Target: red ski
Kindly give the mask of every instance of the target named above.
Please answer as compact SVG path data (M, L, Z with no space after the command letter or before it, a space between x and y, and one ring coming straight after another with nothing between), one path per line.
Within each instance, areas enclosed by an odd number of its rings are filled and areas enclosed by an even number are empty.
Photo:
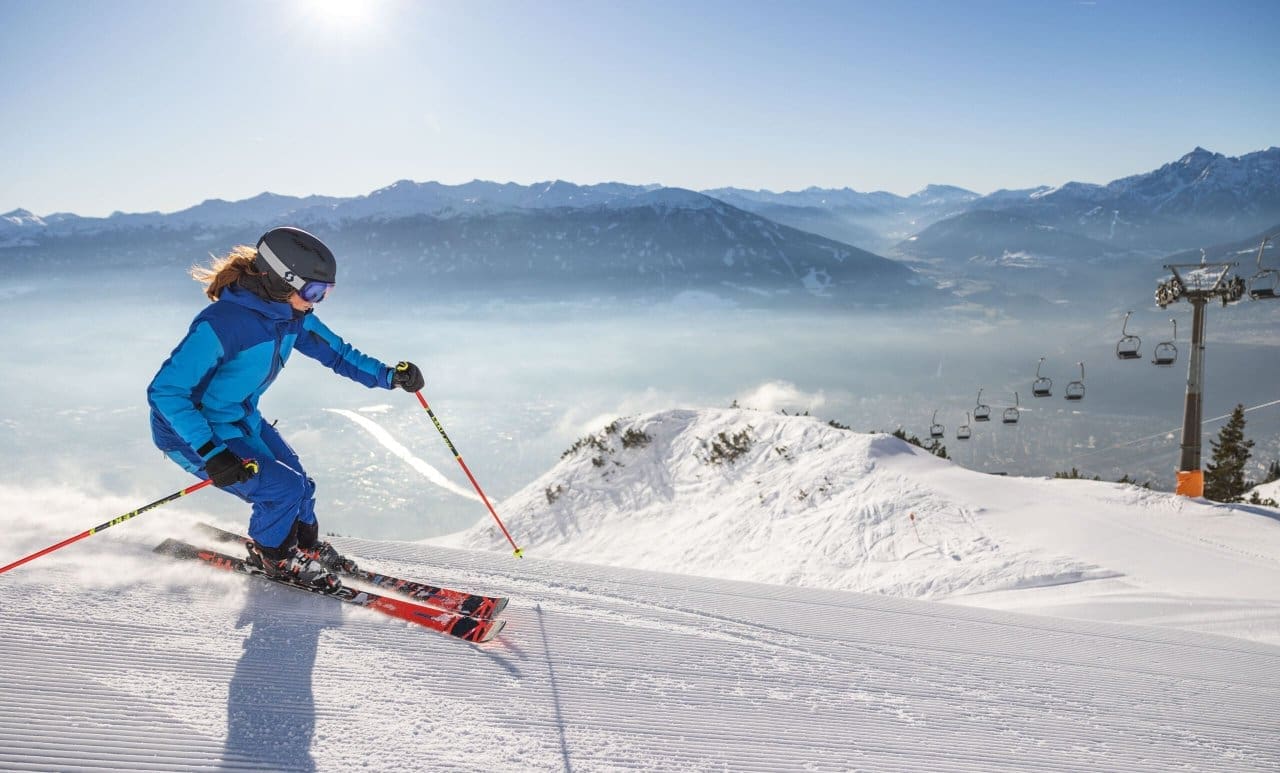
M381 589L401 594L422 604L438 609L485 620L495 619L507 605L508 599L504 597L485 596L390 576L358 568L351 570L338 568L338 574L376 586ZM222 542L246 544L252 541L247 536L228 531L206 523L199 523L199 527L214 538Z
M330 597L349 604L375 610L388 616L414 623L425 628L474 643L482 643L492 640L504 627L505 621L480 619L466 615L423 606L406 600L389 597L344 585L332 592L294 582L285 578L273 577L250 565L244 559L205 549L174 539L167 539L153 550L158 553L186 560L197 560L215 568L261 578L277 584L322 596Z

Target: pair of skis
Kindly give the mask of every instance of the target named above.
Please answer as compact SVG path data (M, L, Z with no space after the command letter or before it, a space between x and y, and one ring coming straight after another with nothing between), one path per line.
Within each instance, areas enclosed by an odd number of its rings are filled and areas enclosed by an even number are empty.
M384 595L345 585L332 592L266 574L243 558L200 547L172 538L155 547L155 552L184 560L197 560L219 569L258 577L289 587L337 599L346 603L370 609L451 636L475 643L490 642L502 629L506 622L497 618L507 604L507 598L478 595L398 578L360 569L338 572L343 577L360 581L401 596ZM201 523L200 528L216 541L243 546L250 541L248 537Z

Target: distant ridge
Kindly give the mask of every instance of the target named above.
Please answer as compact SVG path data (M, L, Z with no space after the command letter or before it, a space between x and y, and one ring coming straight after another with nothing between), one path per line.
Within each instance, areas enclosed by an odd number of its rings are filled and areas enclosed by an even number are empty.
M26 215L7 218L0 233L0 251L20 273L51 264L74 266L78 272L162 265L185 268L235 244L251 244L271 224L286 223L311 229L362 268L344 275L343 286L357 291L412 292L417 288L517 299L615 297L650 302L697 296L699 303L768 306L816 303L836 307L875 307L940 297L933 284L900 263L844 243L784 225L686 189L609 184L580 186L558 180L529 187L478 182L457 186L403 181L355 199L297 198L264 194L242 202L208 201L173 215L143 214L94 219L73 218L42 226Z

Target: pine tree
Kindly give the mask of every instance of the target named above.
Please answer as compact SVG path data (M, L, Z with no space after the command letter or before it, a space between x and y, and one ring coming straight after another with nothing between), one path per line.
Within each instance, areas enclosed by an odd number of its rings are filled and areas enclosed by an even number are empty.
M1245 470L1255 441L1244 439L1245 418L1243 405L1238 403L1227 423L1221 430L1217 439L1210 441L1213 448L1212 462L1206 467L1204 496L1208 499L1221 502L1240 502L1250 485L1245 478Z
M909 435L905 430L899 428L890 433L895 437L925 450L942 459L949 459L946 447L937 439L932 439L927 442L923 441L917 436L913 434Z
M1269 483L1280 479L1280 461L1273 461L1268 468L1266 475L1260 483Z
M1053 476L1056 479L1083 480L1090 480L1090 479L1087 475L1083 474L1074 466L1069 472L1055 472ZM1099 477L1095 475L1091 480L1100 480Z

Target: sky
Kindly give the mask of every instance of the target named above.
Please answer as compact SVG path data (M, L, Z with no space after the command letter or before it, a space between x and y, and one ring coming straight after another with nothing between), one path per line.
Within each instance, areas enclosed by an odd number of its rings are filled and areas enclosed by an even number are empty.
M0 68L8 82L0 108L0 208L99 216L114 212L177 211L211 198L242 199L262 192L358 196L402 179L456 184L472 180L658 183L694 189L729 186L780 191L816 186L912 193L930 183L959 185L979 192L1077 181L1099 183L1157 168L1199 146L1233 156L1280 144L1280 103L1274 87L1280 52L1270 32L1280 28L1280 3L1039 0L778 2L729 1L415 2L408 0L204 0L180 4L153 0L0 0Z

